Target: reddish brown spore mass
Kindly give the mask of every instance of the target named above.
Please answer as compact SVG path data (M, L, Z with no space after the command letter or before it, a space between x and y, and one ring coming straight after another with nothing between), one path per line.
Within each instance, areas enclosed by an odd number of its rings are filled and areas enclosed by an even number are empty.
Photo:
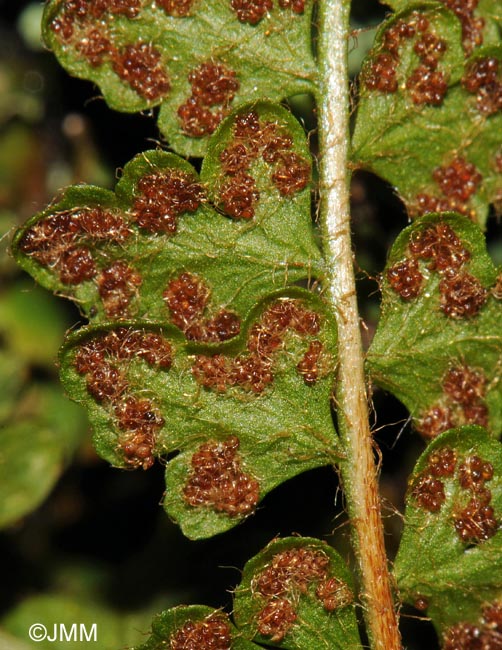
M452 209L457 209L470 199L477 191L482 181L482 177L474 165L462 157L457 157L452 160L450 164L443 167L436 168L433 172L433 177L440 189L443 195L450 199Z
M452 412L450 408L442 405L435 405L425 412L421 416L415 424L415 428L426 440L430 440L436 437L441 433L454 427L455 425Z
M458 535L463 542L473 544L478 544L491 538L496 534L498 527L498 523L494 515L494 508L488 504L485 499L481 499L475 496L471 498L467 506L456 515L454 519L454 526Z
M398 89L396 62L391 53L387 52L382 52L375 56L371 63L366 69L364 75L364 80L366 87L370 90L376 90L382 93L395 93Z
M395 264L387 270L387 278L392 289L404 300L410 300L416 298L420 294L423 280L423 276L419 268L419 264L417 260L412 258L408 258Z
M481 185L483 178L475 166L463 157L459 156L454 158L447 164L434 169L432 176L441 194L440 198L423 193L417 195L417 202L416 209L419 214L438 211L456 211L475 219L475 212L469 207L469 202Z
M217 512L224 512L231 516L241 516L246 515L254 511L258 502L260 489L258 481L243 471L238 449L240 444L237 437L233 436L222 442L211 441L200 446L191 459L191 475L183 490L183 498L190 506L211 508Z
M69 0L62 3L57 17L50 23L50 27L60 41L71 43L77 52L93 67L98 67L107 62L114 62L121 57L110 36L109 24L114 15L122 15L129 19L137 17L141 9L141 0Z
M485 25L485 20L481 17L476 17L474 13L479 3L479 0L441 0L445 6L456 14L460 21L462 26L463 46L467 54L471 53L474 47L479 47L483 42L483 29Z
M488 116L496 113L502 111L502 81L500 78L500 64L499 60L493 57L486 57L477 59L471 63L462 81L464 88L469 92L476 95L477 107L480 113Z
M184 332L192 325L201 320L209 300L210 294L210 290L198 276L188 273L183 273L178 278L171 280L163 294L166 303L169 309L171 321Z
M119 426L124 430L148 435L152 435L158 432L162 428L164 421L162 417L155 408L154 404L151 400L134 396L127 396L124 400L115 405L114 410L118 420Z
M171 86L169 78L163 67L160 51L151 44L143 42L127 45L117 53L113 60L113 69L120 78L131 86L136 93L148 101L157 101L168 93Z
M70 248L61 253L59 261L59 276L62 283L72 285L78 285L84 281L92 279L96 275L97 271L95 263L91 253L89 249L84 247Z
M424 474L418 478L413 487L412 495L419 507L420 507L430 512L438 512L446 499L446 496L443 482L433 477L428 474Z
M484 488L485 482L490 481L493 477L493 465L489 462L484 460L477 456L470 456L459 466L459 482L462 488L476 492Z
M305 188L308 184L310 180L310 165L304 158L293 152L289 153L285 153L280 157L280 161L272 176L272 181L282 195L286 196L290 196L297 193Z
M194 0L156 0L156 4L164 10L169 16L180 17L185 17L189 16L191 11Z
M260 612L257 616L257 628L259 633L263 636L270 637L271 642L278 642L282 641L290 630L297 619L297 615L291 602L284 598L270 600Z
M335 577L331 577L322 581L318 586L316 590L316 596L323 604L325 610L330 612L342 607L344 607L352 603L354 599L353 593L345 582Z
M463 405L472 405L485 397L486 389L486 378L482 372L471 368L465 365L454 366L449 369L443 378L442 385L445 392L453 401Z
M457 458L455 450L448 447L444 447L434 451L429 456L427 470L434 478L441 478L453 476L456 468Z
M467 318L471 318L477 315L486 302L488 292L475 277L467 273L459 273L457 276L443 278L439 284L440 298L440 308L448 317L456 319Z
M428 20L422 16L418 12L414 12L408 22L400 19L393 23L383 35L382 44L382 50L375 55L363 74L364 83L369 90L378 91L385 94L389 94L397 92L399 85L397 74L400 61L400 50L403 44L412 39L416 39L413 48L420 60L420 65L412 71L405 84L413 102L418 105L429 105L438 106L442 104L448 88L447 77L443 71L437 70L439 62L447 48L447 43L428 30L430 25Z
M419 231L412 234L409 245L410 252L415 256L422 259L430 260L429 269L438 271L448 276L455 275L458 271L470 258L470 253L463 245L460 239L452 228L446 224L439 223Z
M248 220L253 218L255 214L255 207L260 198L260 194L256 187L255 179L251 175L244 173L238 173L222 185L219 194L220 204L225 213L235 219L243 219Z
M330 562L328 556L320 550L306 547L288 549L274 555L270 563L253 581L253 591L267 598L282 596L293 591L298 591L303 594L307 593L309 585L327 577Z
M235 71L218 62L206 61L188 73L188 80L191 86L191 94L187 101L179 107L178 114L182 129L187 135L194 137L202 137L212 134L228 111L231 103L240 86Z
M132 300L137 294L139 286L142 284L142 279L139 273L124 262L120 261L116 261L108 267L103 270L97 278L98 292L101 298L107 316L115 318L123 318L129 315L129 307Z
M279 0L278 2L280 9L291 9L295 13L300 14L304 14L305 8L306 0Z
M307 594L310 586L315 585L315 595L328 612L347 606L353 601L353 594L345 582L337 578L329 576L330 559L322 550L305 547L299 547L285 550L274 555L263 571L254 578L251 586L254 597L268 601L257 616L259 629L262 635L272 637L272 641L282 641L296 619L296 610L293 603L298 603L298 594Z
M192 95L204 105L211 106L232 102L239 85L235 72L220 63L204 62L200 66L189 73L188 77L192 90Z
M105 334L93 338L80 346L75 354L74 366L77 373L85 376L87 391L97 402L110 407L123 434L119 438L118 446L127 465L134 468L141 467L146 470L153 465L154 460L153 451L155 444L156 435L165 422L151 400L140 398L131 393L131 386L120 366L117 362L139 358L152 366L165 370L170 368L172 361L172 349L170 343L159 334L144 330L134 330L126 328L118 328Z
M121 216L98 206L96 207L58 212L39 221L27 230L19 242L20 250L44 266L57 271L63 284L76 285L95 277L97 270L96 263L89 248L93 244L110 241L120 243L130 236L131 231Z
M272 0L231 0L230 6L236 14L239 21L253 25L255 25L260 22L267 13L272 10L273 6Z
M177 278L171 280L163 294L163 298L169 310L171 321L185 333L188 339L207 342L214 342L227 340L237 335L240 331L240 318L235 314L225 309L221 309L213 318L204 318L206 310L209 303L211 292L202 279L193 274L183 273Z
M75 45L76 50L87 60L92 67L98 67L104 64L109 58L114 51L114 47L111 41L106 34L97 29L90 29L86 34L79 39Z
M233 138L219 156L226 178L221 185L219 194L221 210L235 219L250 219L254 217L256 205L260 197L254 178L248 172L252 163L260 157L273 168L271 180L282 196L292 196L306 188L310 180L311 166L307 160L293 151L293 140L286 130L276 123L268 121L261 121L256 111L250 111L236 117L233 129Z
M280 300L270 306L262 315L260 319L250 330L247 343L248 352L233 358L220 355L207 356L203 355L197 356L192 369L196 381L204 387L223 392L234 385L258 394L263 392L274 380L273 365L276 353L283 348L285 334L290 330L300 335L314 336L320 331L320 320L318 314L304 308L299 300ZM318 360L322 350L317 343L310 347L297 368L298 372L303 375L307 384L313 385L320 374Z
M178 217L186 213L193 213L198 209L204 199L205 195L202 185L190 174L181 170L165 170L146 175L139 179L136 188L136 196L131 214L133 219L139 227L149 232L156 233L174 234L177 230L178 224Z
M320 372L319 362L320 362L323 349L323 345L319 340L315 340L310 343L309 347L301 360L297 365L298 372L303 376L304 382L308 385L314 385L319 378Z
M67 0L61 3L58 15L50 24L52 30L64 40L70 40L74 32L75 22L77 27L84 26L90 24L94 21L103 19L108 15L123 15L130 19L135 18L139 13L141 9L141 0Z
M226 616L221 613L213 614L202 620L193 621L189 620L175 632L171 636L169 640L169 650L230 650L232 645L231 630Z
M447 629L444 635L444 650L500 650L502 646L502 606L500 602L495 601L493 604L485 605L482 609L481 616L476 624L461 622Z

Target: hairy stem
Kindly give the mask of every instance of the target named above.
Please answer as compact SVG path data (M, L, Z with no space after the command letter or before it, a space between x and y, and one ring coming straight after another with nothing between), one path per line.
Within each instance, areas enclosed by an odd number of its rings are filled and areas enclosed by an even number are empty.
M360 334L350 229L349 183L348 157L349 151L349 97L347 64L349 0L320 0L319 62L320 70L318 105L321 157L320 162L321 214L325 255L329 282L329 298L337 321L339 346L339 367L336 394L339 428L347 456L340 466L347 504L353 527L354 546L358 561L365 618L371 645L374 650L399 650L401 645L384 544L377 472L369 423L364 371L364 359Z

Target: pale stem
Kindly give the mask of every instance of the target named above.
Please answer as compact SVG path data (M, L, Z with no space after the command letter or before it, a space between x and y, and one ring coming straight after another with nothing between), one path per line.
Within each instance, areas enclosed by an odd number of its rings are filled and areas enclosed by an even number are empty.
M370 429L364 370L364 358L360 333L350 227L349 185L350 175L348 167L349 145L349 94L347 61L350 1L346 0L320 0L318 55L320 72L318 98L320 153L320 186L321 200L320 213L323 232L324 252L328 273L328 297L337 322L339 347L336 397L339 431L347 458L340 465L345 495L353 532L353 543L358 562L362 591L361 595L369 639L373 650L400 650L401 644L384 543L377 472L373 450L373 441Z

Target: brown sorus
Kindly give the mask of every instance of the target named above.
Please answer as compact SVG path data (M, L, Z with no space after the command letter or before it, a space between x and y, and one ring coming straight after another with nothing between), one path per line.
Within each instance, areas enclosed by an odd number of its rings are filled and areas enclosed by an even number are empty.
M487 646L484 646L481 636L482 636L480 627L467 623L459 623L449 628L448 628L443 637L443 650L482 650Z
M427 474L425 474L418 477L413 486L412 493L411 493L418 505L420 507L431 512L438 512L446 499L446 496L443 482L436 478Z
M323 344L317 340L313 340L310 344L302 359L297 365L298 372L303 376L304 382L308 385L314 385L318 380L320 372L319 363L323 348Z
M486 289L482 286L478 279L467 273L461 272L452 277L446 277L442 279L439 285L440 297L440 308L446 316L457 319L464 318L470 318L476 316L484 305L486 301L488 293Z
M279 191L284 196L290 196L301 191L308 185L310 178L310 164L304 158L293 152L287 152L280 155L278 165L272 174L272 181Z
M476 544L487 540L494 536L498 528L498 523L494 515L494 511L493 507L476 497L471 498L467 506L456 515L454 519L454 526L457 533L461 540L466 543Z
M435 450L429 455L428 460L427 470L433 477L438 478L453 476L455 471L457 459L455 450L448 447L443 447L443 448Z
M488 116L496 113L502 110L502 82L499 77L499 60L493 57L483 57L476 60L470 64L462 80L462 84L469 93L476 94L478 110L483 114Z
M253 591L267 598L281 596L296 590L305 594L310 584L326 578L329 567L329 557L321 550L304 547L286 549L274 555L268 565L253 581Z
M255 214L255 207L260 197L259 191L256 188L255 180L251 175L241 172L229 178L221 187L219 195L221 207L225 213L235 219L244 219L248 220L253 218Z
M224 512L231 516L240 516L249 514L255 509L259 499L259 482L243 471L238 449L240 444L237 437L232 436L222 442L211 441L203 444L193 455L191 461L191 475L183 490L183 498L190 505L194 507L208 507L218 512Z
M232 643L231 630L226 616L221 613L214 613L202 620L188 620L177 630L172 634L169 640L169 650L230 650Z
M464 462L459 467L459 482L462 488L473 491L477 491L482 488L483 488L486 481L490 481L493 477L493 465L489 462L484 460L477 456L471 456L466 458Z
M449 407L439 405L435 405L421 415L421 417L416 421L415 426L418 432L427 440L433 439L441 433L454 427L453 413Z
M138 272L124 262L120 261L116 261L101 272L97 279L98 289L99 294L102 300L105 311L108 316L117 318L129 316L129 303L137 293L138 287L142 284L142 279Z
M169 309L171 321L184 332L195 323L200 322L209 300L210 294L210 290L199 277L193 274L185 272L178 277L170 281L163 294L163 297Z
M462 26L463 47L467 54L471 53L474 47L479 47L483 42L483 29L486 21L481 17L477 17L474 13L479 3L479 0L441 0L445 6L456 14L460 21Z
M376 90L383 93L394 93L398 90L397 72L396 68L397 64L396 60L392 54L388 52L382 52L377 55L365 69L363 78L366 86L369 90Z
M97 402L104 403L114 402L124 393L127 388L127 384L121 372L116 367L104 361L101 365L93 369L90 373L86 374L86 381L87 391Z
M124 81L139 95L149 101L153 102L158 100L169 92L171 86L169 78L163 67L160 51L151 44L144 42L139 42L127 45L114 55L112 66L117 75Z
M437 167L433 172L433 178L439 186L442 194L455 202L455 204L464 204L475 194L482 181L482 176L473 164L468 162L465 158L458 156L452 160L448 165Z
M476 403L465 405L463 408L463 415L467 424L474 424L488 428L489 424L489 412L488 408L486 404L480 401Z
M392 289L404 300L410 300L415 298L420 294L423 280L423 276L420 270L418 261L413 258L407 258L391 266L387 271L387 278Z
M486 378L482 371L471 368L465 365L457 365L449 368L442 380L442 386L446 394L454 401L463 405L471 405L475 403L480 399L484 398L486 393Z
M164 424L164 420L156 408L153 402L146 398L140 398L133 395L126 395L123 400L117 403L114 407L114 411L118 421L119 427L125 431L141 433L147 435L153 435L159 431Z
M410 240L409 247L411 254L420 258L430 260L429 269L436 270L447 275L455 275L458 270L470 259L470 253L464 246L462 242L453 229L446 224L440 223L415 232L412 235Z
M272 10L273 6L272 0L231 0L231 6L236 14L239 21L248 23L251 25L255 25L260 22L267 13Z
M180 120L182 131L187 135L193 137L202 137L212 134L216 129L224 116L224 112L220 109L212 111L206 106L201 103L197 98L191 96L178 109L177 113Z
M93 278L97 272L96 266L92 255L89 249L85 247L74 247L66 250L62 253L58 262L59 272L59 276L62 283L72 285L76 285Z
M156 0L156 4L162 8L168 15L176 17L184 17L189 16L194 0Z
M233 175L244 171L248 169L252 158L252 154L242 142L238 142L230 145L221 152L219 158L222 164L222 167L226 174Z
M138 182L136 188L136 196L131 214L133 219L139 227L149 232L158 233L174 234L177 230L179 216L186 213L193 213L198 209L204 199L205 194L201 184L197 182L193 175L184 171L171 169L157 172L143 176Z
M316 596L323 604L324 608L328 611L332 611L346 606L352 603L354 599L353 593L345 582L335 577L331 577L324 580L319 584L316 590Z
M110 39L98 29L95 28L90 30L77 41L75 48L89 63L93 67L99 67L114 54L114 47Z
M419 105L423 104L436 106L440 106L443 102L448 89L447 79L443 71L433 70L427 65L422 64L412 71L406 82L406 87L409 91L413 102Z
M155 440L152 434L148 434L138 433L120 441L119 446L122 452L126 464L135 469L140 467L145 470L153 466L154 462L154 452Z
M271 642L278 642L282 641L297 619L297 615L293 606L290 601L284 598L270 600L257 616L257 628L259 633L263 636L270 637Z
M237 79L235 71L222 64L217 62L208 61L203 63L189 73L188 77L192 90L192 96L196 98L201 104L208 107L220 104L228 104L234 99L235 93L239 88L239 82Z
M281 9L291 9L295 13L299 14L303 14L305 9L306 0L279 0L278 4Z

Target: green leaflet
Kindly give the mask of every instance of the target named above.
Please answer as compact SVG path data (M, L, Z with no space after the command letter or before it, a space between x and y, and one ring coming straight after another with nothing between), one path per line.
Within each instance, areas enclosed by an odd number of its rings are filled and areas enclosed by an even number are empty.
M327 544L312 538L286 538L272 541L262 552L248 562L244 568L241 583L235 592L234 607L235 620L245 637L290 650L301 650L311 648L324 648L332 650L354 650L361 648L355 615L352 577L341 557ZM280 622L291 608L296 618L292 623L276 630L275 635L283 638L274 638L274 632L263 633L273 618L272 612L285 612L277 617ZM289 570L292 574L289 580L282 578ZM297 563L294 570L288 568Z
M150 468L155 458L178 454L167 463L165 508L190 538L206 537L229 528L253 511L260 499L276 485L305 470L329 463L334 432L329 405L336 354L336 334L319 296L294 286L322 275L322 263L310 216L311 161L302 128L287 110L264 102L245 107L226 120L211 140L199 181L193 168L183 159L160 151L144 152L127 165L114 193L96 187L74 186L15 235L13 248L21 264L43 285L75 300L94 325L69 336L62 353L62 378L71 397L87 406L94 426L97 451L114 466ZM212 496L200 488L198 474L215 470L227 490Z
M234 625L223 612L205 606L177 607L161 614L154 619L151 638L135 650L159 650L167 645L176 650L181 649L188 636L192 642L198 641L201 646L204 640L208 646L214 634L227 641L220 646L234 650L248 650L263 647L255 643L262 643L287 650L310 650L314 648L334 650L357 650L361 649L355 614L351 575L338 553L326 544L316 539L295 537L275 540L246 564L240 584L234 595ZM257 636L257 626L263 632Z
M252 312L240 335L230 342L217 345L194 344L184 340L172 326L152 326L138 321L102 328L86 328L68 338L62 353L62 379L69 394L87 407L95 432L94 441L99 454L116 466L149 468L155 457L166 457L174 452L181 452L167 463L164 507L190 538L207 537L230 528L253 512L259 500L275 486L305 470L329 463L334 434L330 409L330 399L336 350L334 329L319 298L302 289L292 289L288 292L272 295Z
M373 381L398 397L410 411L417 427L426 438L434 437L437 433L462 424L482 424L498 435L502 428L502 396L498 380L502 348L500 329L501 303L497 272L486 251L484 238L478 226L456 214L426 215L399 235L391 251L382 282L383 300L381 318L368 357L368 367Z
M262 103L247 107L224 123L211 142L200 181L191 165L176 156L160 151L149 151L138 155L126 165L115 193L93 186L73 186L16 234L13 245L18 262L44 286L76 301L83 312L96 321L133 317L158 322L168 321L170 312L165 294L169 284L187 271L203 284L208 295L200 310L210 319L223 310L244 318L255 302L269 292L319 274L320 253L314 238L310 212L310 157L302 128L289 112L280 107ZM236 146L242 171L230 174L219 160L220 154L229 150L232 156ZM300 176L287 176L296 170Z
M295 94L312 91L316 74L311 48L311 16L313 1L307 0L303 12L298 13L290 7L281 8L276 0L270 2L269 12L237 15L229 0L145 3L141 0L110 4L105 10L88 2L80 17L63 0L51 0L46 6L43 22L44 39L66 69L73 75L90 80L97 84L109 106L118 111L134 112L161 105L157 125L175 150L186 156L199 156L204 153L209 135L227 113L245 103L265 97L274 102Z
M190 606L179 606L163 612L155 617L152 624L152 634L148 641L134 648L137 650L163 650L169 640L171 647L182 648L188 636L190 641L209 642L208 640L214 638L213 643L223 638L226 642L225 646L232 650L256 650L257 646L242 638L240 633L231 622L225 613L203 605L194 605ZM179 640L179 646L174 645L172 640Z
M363 67L361 78L361 95L353 140L353 158L356 165L377 173L395 186L412 216L433 212L455 210L477 220L483 226L486 220L489 204L500 200L501 165L499 161L502 110L496 97L501 87L502 58L500 25L489 17L496 12L493 4L484 3L475 14L484 17L483 48L466 45L466 25L439 2L407 2L396 5L401 11L390 18L381 28L376 39L376 44ZM496 68L495 72L485 75L487 62Z
M500 529L500 517L502 510L502 450L500 444L479 427L471 426L448 431L432 442L419 459L410 480L407 502L404 532L394 569L401 595L408 602L421 605L440 633L453 634L446 629L463 622L480 624L481 614L486 613L490 606L499 601L502 590L502 566L499 560L502 549L502 537Z

